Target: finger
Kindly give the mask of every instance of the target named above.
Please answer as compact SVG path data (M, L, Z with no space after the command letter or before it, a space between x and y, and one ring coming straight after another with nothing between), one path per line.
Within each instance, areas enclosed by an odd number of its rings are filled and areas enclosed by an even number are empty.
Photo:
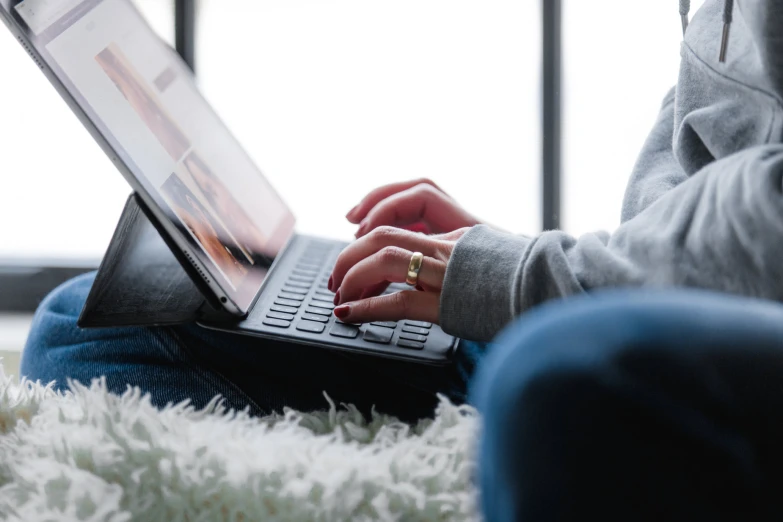
M383 282L396 283L405 282L411 258L413 253L407 250L396 247L386 247L380 251L364 259L353 266L346 275L339 290L339 296L336 300L337 304L353 301L360 298L365 289ZM430 289L440 290L445 276L446 263L424 256L419 273L418 280L421 286Z
M395 293L344 304L335 308L334 314L343 322L356 323L367 323L375 321L397 321L405 319L439 323L439 307L440 295L435 293L412 291L402 291Z
M350 268L362 260L388 246L393 246L405 249L411 252L420 252L427 256L439 259L438 252L439 243L427 236L391 227L382 227L375 230L370 234L356 241L345 248L336 261L330 279L329 289L334 292L339 288L345 275Z
M346 217L351 223L358 224L364 219L371 209L381 201L393 195L421 184L428 185L442 192L442 190L432 181L428 179L418 179L409 181L396 183L383 186L372 191L356 206L348 213Z
M467 222L471 222L472 218L455 204L448 196L428 185L417 185L417 186L391 196L385 199L372 208L362 222L355 236L360 238L380 226L392 226L399 227L421 222L434 232L439 232L456 229L462 226Z

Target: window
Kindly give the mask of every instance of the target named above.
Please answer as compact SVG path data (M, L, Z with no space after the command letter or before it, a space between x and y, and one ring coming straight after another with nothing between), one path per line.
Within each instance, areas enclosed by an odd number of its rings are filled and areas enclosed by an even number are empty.
M0 191L0 258L68 259L99 259L105 250L130 190L127 184L78 120L5 27L0 27L0 54L3 66L3 79L0 83L0 98L4 101L0 126L0 140L3 144L0 154L0 175L3 185ZM165 41L174 41L173 2L169 0L137 0L137 4Z
M679 49L682 33L676 2L627 2L618 7L618 3L605 0L586 2L579 0L563 0L564 103L563 184L563 229L575 234L601 230L613 231L619 224L624 190L638 154L654 122L665 94L676 84L679 64ZM691 15L700 7L703 1L693 1Z
M299 218L299 231L347 239L353 230L342 217L367 192L380 184L423 176L430 177L477 216L516 232L536 233L541 228L539 91L541 46L540 1L528 0L398 0L394 2L369 2L362 0L202 0L198 14L197 67L201 88Z

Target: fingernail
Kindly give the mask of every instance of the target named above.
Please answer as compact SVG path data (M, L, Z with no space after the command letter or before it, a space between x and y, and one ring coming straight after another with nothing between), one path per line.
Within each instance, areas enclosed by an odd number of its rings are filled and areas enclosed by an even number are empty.
M360 226L356 233L356 237L358 238L364 235L365 231L367 227L368 226L366 221L363 221L360 225Z
M334 301L334 305L338 305L340 301L340 291L338 290L336 294L333 303Z
M350 219L350 218L355 212L358 208L358 205L356 205L346 214L346 218Z
M335 308L334 312L337 317L342 320L348 317L350 313L350 306L340 306L342 307Z
M330 276L329 280L328 281L328 285L327 285L329 290L332 291L333 291L333 276Z

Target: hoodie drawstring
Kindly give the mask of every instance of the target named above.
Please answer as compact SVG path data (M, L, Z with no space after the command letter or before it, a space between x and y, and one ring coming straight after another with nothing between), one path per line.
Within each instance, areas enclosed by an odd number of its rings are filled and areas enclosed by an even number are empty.
M724 0L723 21L724 23L719 58L720 63L725 63L728 47L730 31L730 27L733 20L733 14L734 0ZM679 0L679 11L681 19L683 34L684 35L687 29L689 22L690 0Z
M683 35L685 35L688 26L689 20L690 0L679 0L679 11L681 18Z
M724 0L724 6L723 21L724 23L722 39L720 51L719 60L723 64L726 60L726 56L728 48L728 44L731 24L733 19L733 10L734 0Z

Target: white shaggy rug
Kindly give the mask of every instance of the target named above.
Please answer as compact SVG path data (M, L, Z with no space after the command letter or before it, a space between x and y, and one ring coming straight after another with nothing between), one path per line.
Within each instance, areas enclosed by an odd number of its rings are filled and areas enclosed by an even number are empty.
M474 449L478 426L477 412L468 407L457 407L442 399L435 419L411 427L381 413L365 420L354 408L325 402L326 411L306 414L288 411L283 415L254 420L244 413L227 412L216 399L201 412L181 403L158 412L138 390L129 389L122 397L108 394L99 380L88 387L73 385L71 393L59 394L38 384L13 385L0 366L0 521L234 521L273 520L278 521L477 520L477 494L472 482L475 466Z

